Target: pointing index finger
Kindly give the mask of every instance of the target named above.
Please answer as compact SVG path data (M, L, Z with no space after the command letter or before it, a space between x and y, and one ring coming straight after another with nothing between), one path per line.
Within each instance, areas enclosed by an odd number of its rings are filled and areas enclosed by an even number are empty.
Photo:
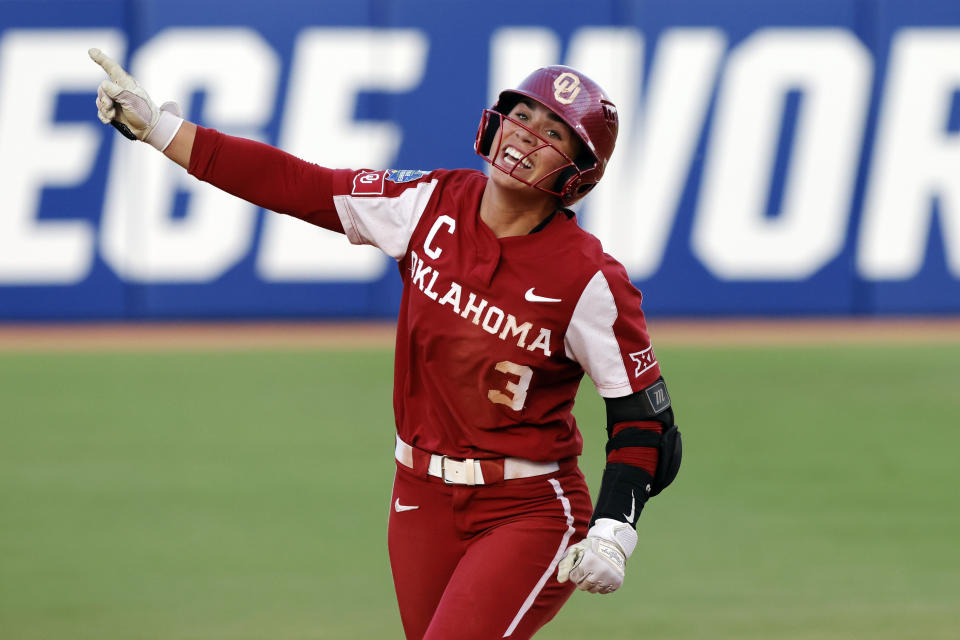
M92 48L87 51L91 59L103 68L113 82L125 89L131 90L137 87L136 81L115 61L97 48Z

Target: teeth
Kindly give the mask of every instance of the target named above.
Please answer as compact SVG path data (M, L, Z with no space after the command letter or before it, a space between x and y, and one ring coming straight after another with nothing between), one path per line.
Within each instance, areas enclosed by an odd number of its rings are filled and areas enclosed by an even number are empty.
M513 160L515 165L518 161L526 169L532 168L532 163L526 158L518 150L511 146L504 149L504 156Z

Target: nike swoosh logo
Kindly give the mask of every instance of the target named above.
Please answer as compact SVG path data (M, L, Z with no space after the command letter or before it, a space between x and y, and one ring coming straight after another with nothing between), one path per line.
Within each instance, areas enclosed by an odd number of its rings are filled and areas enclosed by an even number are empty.
M561 302L563 299L555 298L545 297L534 294L534 287L532 287L525 292L525 300L532 302Z
M629 515L623 514L626 518L628 523L632 525L635 515L635 495L633 489L631 492L631 497L632 501L631 506L631 511Z
M395 502L394 507L396 512L401 512L419 509L419 506L414 506L402 505L399 501L398 497Z

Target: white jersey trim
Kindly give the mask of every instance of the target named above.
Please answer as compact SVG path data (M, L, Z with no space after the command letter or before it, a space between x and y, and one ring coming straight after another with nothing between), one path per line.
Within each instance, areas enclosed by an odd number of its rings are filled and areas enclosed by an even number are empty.
M599 394L604 397L619 397L633 392L629 377L613 327L618 315L615 300L603 272L599 269L584 289L573 311L564 340L566 356L580 364L593 381Z
M426 209L438 182L437 178L427 182L422 182L394 197L381 197L338 195L333 197L334 204L348 240L353 244L368 244L379 248L386 254L399 261L405 256L411 238L420 218Z

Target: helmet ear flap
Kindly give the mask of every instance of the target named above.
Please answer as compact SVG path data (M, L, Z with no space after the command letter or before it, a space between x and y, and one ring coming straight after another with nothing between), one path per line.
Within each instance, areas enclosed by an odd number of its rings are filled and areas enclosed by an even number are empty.
M554 190L560 193L563 204L567 206L583 197L596 186L596 183L583 183L578 171L572 167L568 167L562 172L557 181Z
M573 166L568 166L561 171L560 171L554 184L553 191L563 194L569 189L565 189L569 180L579 173L578 169ZM580 184L578 179L574 185L570 185L570 189L575 188L576 184Z
M597 160L590 152L583 150L574 161L575 166L569 166L562 170L559 175L555 184L554 190L561 193L565 202L578 200L592 189L595 183L590 183L584 184L581 179L574 180L571 184L567 184L575 175L582 174L596 166Z

